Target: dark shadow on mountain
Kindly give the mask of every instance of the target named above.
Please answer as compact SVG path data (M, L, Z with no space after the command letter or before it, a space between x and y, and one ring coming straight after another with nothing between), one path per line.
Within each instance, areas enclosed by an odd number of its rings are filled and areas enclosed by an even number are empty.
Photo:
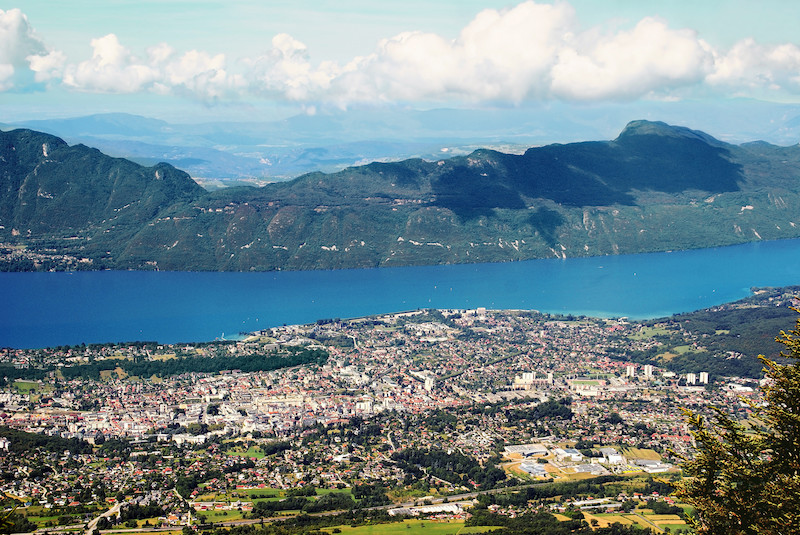
M435 198L433 205L450 209L463 220L490 215L495 208L506 209L525 209L526 205L519 193L495 177L478 169L473 169L465 165L456 165L432 181L431 185Z
M612 151L620 162L624 162L624 168L620 170L620 186L630 189L648 190L673 193L689 190L701 190L713 193L731 192L740 190L739 182L743 180L742 166L731 162L729 150L723 146L712 145L701 139L688 137L656 135L626 135L622 134L618 139L610 143Z
M548 146L530 149L522 156L508 156L506 160L511 187L526 197L550 199L566 206L606 206L614 204L635 205L633 191L655 191L674 194L690 190L697 190L715 193L739 191L744 178L742 166L732 162L728 146L715 140L712 144L702 133L646 123L647 128L627 128L616 140L609 142L590 142Z
M551 247L555 246L558 242L557 237L557 228L566 222L561 214L556 211L542 207L538 209L527 218L528 222L546 243Z
M606 206L615 204L634 205L634 199L625 188L618 187L616 183L617 170L612 168L613 159L609 154L609 148L606 143L593 142L564 145L554 145L532 149L508 162L509 170L508 175L517 190L526 197L549 199L565 206Z

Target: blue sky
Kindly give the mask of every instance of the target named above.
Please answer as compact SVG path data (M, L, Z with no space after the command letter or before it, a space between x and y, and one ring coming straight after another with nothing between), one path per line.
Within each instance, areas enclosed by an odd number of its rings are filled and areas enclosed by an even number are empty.
M800 3L783 0L660 1L594 0L504 2L491 0L285 1L136 0L74 1L29 0L0 8L0 114L8 120L122 111L157 117L191 113L196 118L257 118L362 106L400 105L418 108L516 106L553 102L584 103L660 101L745 97L786 102L800 101Z

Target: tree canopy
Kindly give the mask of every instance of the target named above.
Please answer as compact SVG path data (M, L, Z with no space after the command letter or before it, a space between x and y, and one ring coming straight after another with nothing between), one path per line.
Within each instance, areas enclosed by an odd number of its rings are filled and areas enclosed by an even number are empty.
M766 378L763 388L763 403L751 403L752 415L745 423L737 422L717 408L713 424L695 413L686 412L698 450L695 457L684 464L685 477L678 489L678 495L696 508L692 522L698 534L728 535L797 533L800 525L800 319L796 319L795 329L781 332L776 340L784 346L781 356L790 360L787 364L780 364L761 355L760 359L764 366Z

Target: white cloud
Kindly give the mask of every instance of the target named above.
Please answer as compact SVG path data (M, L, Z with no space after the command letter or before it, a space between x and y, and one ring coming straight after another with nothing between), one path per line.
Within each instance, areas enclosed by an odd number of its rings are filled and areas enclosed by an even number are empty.
M68 65L65 71L63 80L66 85L81 90L114 93L128 93L140 91L149 86L157 79L157 71L151 67L140 63L119 41L116 35L110 34L103 37L91 40L91 45L93 52L91 59L82 62L76 65Z
M559 99L585 101L634 99L700 83L713 67L714 51L691 30L672 30L664 21L648 18L642 20L631 30L605 35L598 29L581 30L572 7L568 3L543 4L527 1L510 9L481 11L452 41L432 33L406 32L381 41L373 54L359 58L340 68L312 69L305 46L286 35L273 42L268 76L261 72L257 79L273 93L281 93L289 98L329 100L343 105L355 101L498 101L516 103L534 99Z
M549 91L550 73L557 59L558 51L573 34L577 24L574 11L568 3L557 3L553 5L525 2L507 11L484 10L463 31L454 45L463 51L464 63L470 73L470 87L478 87L483 98L517 101L532 97L545 97Z
M35 80L38 82L45 82L53 79L57 79L61 77L64 65L66 62L66 55L60 51L52 51L45 55L31 55L26 57L29 63L31 71L35 73Z
M204 52L193 50L180 55L165 43L148 48L146 58L138 58L120 43L116 35L109 34L90 43L93 49L92 58L75 65L69 65L64 71L63 84L79 90L112 93L133 93L143 91L150 91L164 94L173 92L187 94L202 99L213 99L221 96L241 82L240 77L228 75L225 68L226 61L223 54L211 55Z
M554 96L571 100L634 99L653 93L661 93L673 88L696 84L702 81L713 65L713 54L711 47L690 30L671 30L665 22L647 17L639 22L633 30L591 40L576 38L576 46L566 46L560 50L558 60L552 70L552 90Z
M0 11L0 91L60 81L69 88L86 92L179 94L207 101L250 96L293 101L312 107L329 102L343 107L354 102L496 102L519 103L532 100L592 101L649 98L668 99L711 90L726 94L757 94L769 91L800 95L800 48L797 44L763 45L746 38L728 50L715 49L691 29L672 29L667 21L648 17L629 28L581 27L575 10L565 0L543 5L529 0L504 10L487 9L477 14L453 40L434 33L409 31L381 40L373 51L343 64L331 62L313 63L307 46L284 32L273 37L265 54L229 62L225 55L196 49L180 53L164 42L137 54L125 47L113 33L91 40L92 58L68 64L63 52L48 49L36 35L21 10Z
M13 65L5 63L0 63L0 90L5 90L10 89L13 85L12 79L14 75L15 71Z
M301 101L319 98L324 91L328 89L330 82L343 70L331 62L326 62L315 69L310 63L307 47L301 42L286 34L278 34L271 41L272 47L267 53L254 59L244 61L249 68L248 77L251 89L255 94L274 96L279 95L292 100Z
M332 101L342 104L355 101L398 101L462 99L471 101L494 100L508 100L519 102L527 98L547 96L549 72L555 60L560 38L569 34L574 23L574 11L566 2L553 5L526 2L506 11L484 10L453 41L432 33L405 32L381 41L374 53L354 59L344 66L325 63L316 68L310 63L306 46L287 35L280 35L273 39L271 51L254 62L251 78L256 92L278 93L295 100L313 99Z
M21 90L27 89L36 83L45 81L57 75L65 58L62 53L48 49L29 24L26 16L18 9L12 9L7 11L0 10L0 90L16 89Z
M797 94L800 90L800 48L797 44L761 45L749 38L736 43L728 52L718 54L713 72L706 78L709 85L729 88L736 92L744 93L750 90L766 89L771 90L789 90Z
M229 75L226 69L226 61L223 53L212 56L204 52L193 50L163 63L163 71L162 82L171 87L205 99L212 99L222 97L232 88L242 83L238 76Z

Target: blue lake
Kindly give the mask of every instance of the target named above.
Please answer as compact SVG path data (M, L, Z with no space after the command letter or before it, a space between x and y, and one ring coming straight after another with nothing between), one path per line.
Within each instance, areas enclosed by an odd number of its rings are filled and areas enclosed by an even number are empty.
M61 273L0 273L0 347L34 347L112 341L155 340L163 343L210 340L278 325L314 322L318 319L352 317L422 308L456 308L533 309L545 312L608 317L652 318L691 311L746 297L753 286L783 286L800 284L800 240L786 240L680 252L504 263L329 271L249 273L116 271Z

